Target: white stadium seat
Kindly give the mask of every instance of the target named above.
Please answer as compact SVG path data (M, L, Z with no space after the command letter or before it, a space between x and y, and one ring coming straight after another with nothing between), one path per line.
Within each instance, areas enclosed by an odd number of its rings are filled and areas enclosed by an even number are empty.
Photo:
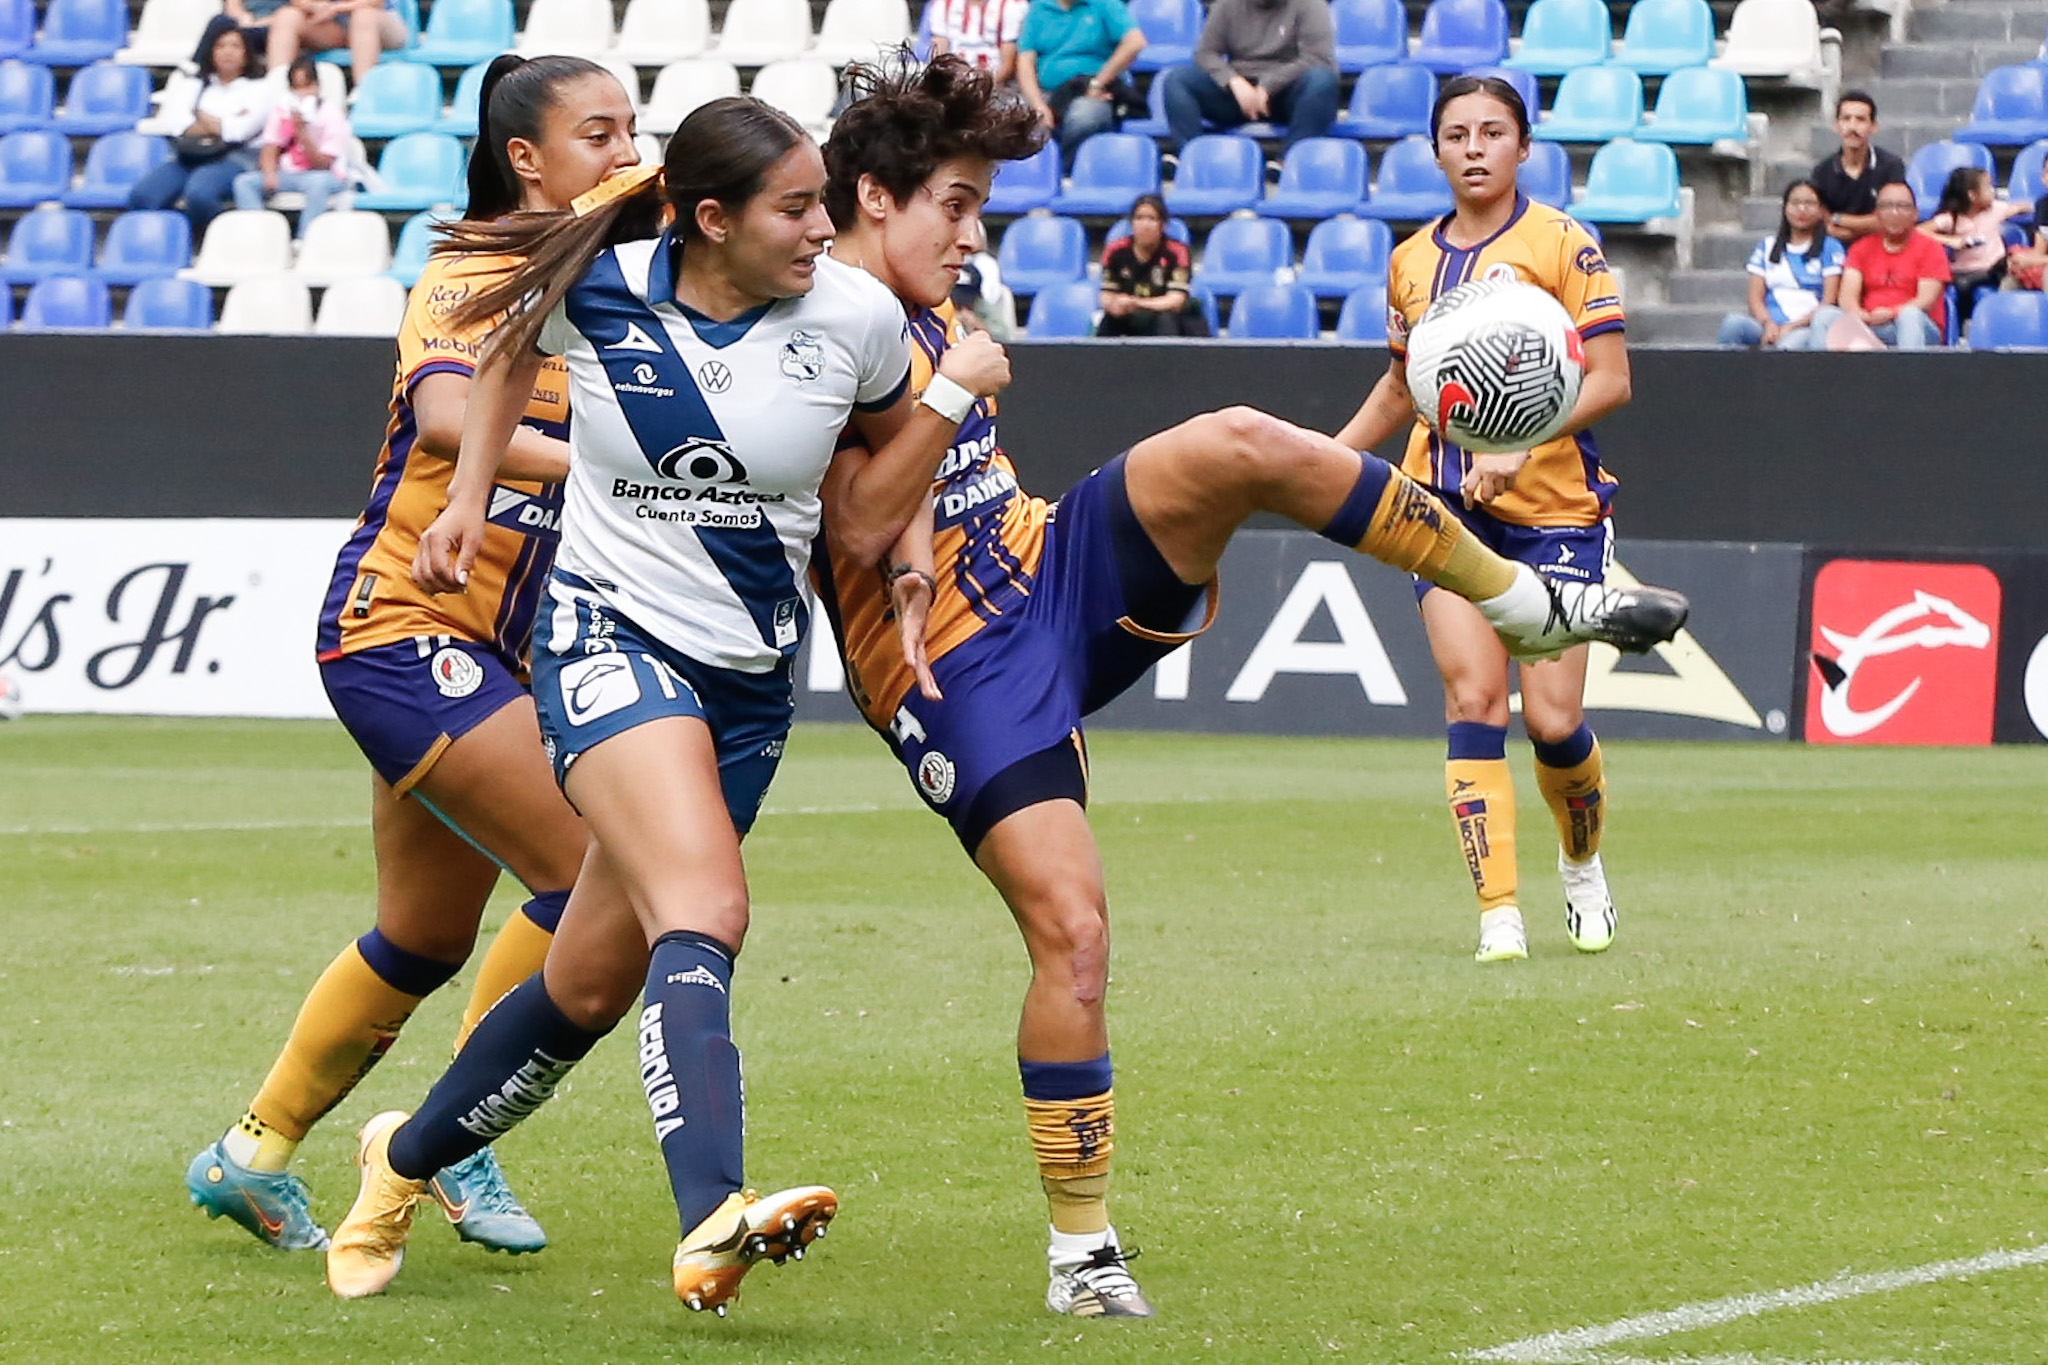
M318 335L339 336L395 337L407 306L407 289L389 275L341 281L328 288L322 298L313 331Z
M325 286L343 280L381 275L391 267L391 243L389 227L381 214L366 211L330 210L315 217L308 225L293 275L310 286Z
M247 279L284 274L291 266L291 226L283 214L272 210L222 212L210 222L193 265L179 274L212 287L228 286Z
M852 61L874 61L897 49L911 37L909 11L903 0L830 0L820 24L816 45L811 55L842 65Z
M733 0L725 15L714 54L736 66L758 66L802 55L811 44L810 11L807 0Z
M659 66L703 53L710 44L710 21L707 0L631 0L619 27L615 55L643 66Z
M159 111L167 105L182 107L187 101L182 97L174 98L182 86L198 87L198 77L183 70L172 70L168 75L163 86L152 97L152 105ZM176 136L185 130L181 127L173 127L156 112L137 123L135 131L145 134L165 136ZM192 47L198 46L196 36ZM186 59L191 55L188 50Z
M1733 14L1723 50L1710 66L1749 77L1778 78L1804 85L1818 85L1823 72L1824 58L1819 20L1810 0L1741 0Z
M129 45L116 52L114 60L126 64L157 67L175 67L192 59L208 21L222 11L220 0L147 0L130 37Z
M839 88L837 73L830 63L812 57L774 62L764 67L756 74L749 93L755 98L791 116L822 142L830 126Z
M732 64L717 58L691 58L670 63L658 73L650 98L642 110L639 125L643 131L665 138L696 108L717 98L740 95L741 89L738 75Z
M596 58L610 51L614 41L611 0L534 0L528 15L526 28L519 38L517 53L526 57L555 54Z
M312 311L309 290L301 280L284 274L243 279L230 289L221 310L216 328L219 333L238 335L301 335L312 331Z

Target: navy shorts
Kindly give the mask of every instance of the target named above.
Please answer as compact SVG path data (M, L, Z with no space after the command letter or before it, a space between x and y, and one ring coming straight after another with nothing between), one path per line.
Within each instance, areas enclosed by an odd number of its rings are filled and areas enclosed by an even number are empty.
M1071 488L1055 507L1023 609L994 618L932 666L945 698L933 703L913 689L900 708L888 735L925 803L947 819L971 855L995 823L1022 808L1056 798L1086 801L1086 762L1079 722L1129 688L1160 658L1205 629L1215 610L1215 587L1180 583L1131 510L1124 482L1124 458L1121 454Z
M1509 560L1524 563L1550 577L1584 582L1603 583L1613 559L1613 525L1610 517L1590 526L1537 527L1508 523L1479 508L1465 508L1461 494L1432 487L1433 494L1496 553ZM1418 578L1414 585L1418 602L1436 585Z
M514 664L488 646L440 634L371 648L320 661L321 680L336 714L378 774L402 796L418 783L449 745L509 703L527 694Z
M532 652L533 691L545 748L559 783L579 757L599 743L645 723L672 715L704 720L712 735L725 802L737 831L744 836L754 822L784 750L794 707L791 664L787 657L768 673L753 674L706 664L672 650L600 600L589 584L556 568L548 586L549 603L541 618L558 620L573 610L575 633L566 642L552 632L537 631Z

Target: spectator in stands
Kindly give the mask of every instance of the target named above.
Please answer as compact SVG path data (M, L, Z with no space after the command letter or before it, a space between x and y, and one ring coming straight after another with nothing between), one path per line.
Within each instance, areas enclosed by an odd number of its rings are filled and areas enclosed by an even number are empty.
M1167 212L1164 200L1157 194L1144 194L1135 201L1130 214L1131 236L1110 241L1104 252L1099 300L1103 313L1095 334L1104 337L1167 337L1208 336L1206 321L1190 295L1191 256L1186 246L1166 236Z
M956 317L979 325L998 341L1007 342L1014 338L1017 328L1014 294L1002 280L997 259L988 249L985 225L977 218L972 230L977 242L976 249L965 261L952 292Z
M236 176L257 166L250 145L265 127L272 91L255 73L247 41L235 20L222 14L209 22L197 85L178 83L159 112L166 124L182 130L173 140L174 157L141 177L130 190L129 208L166 210L182 203L197 237L226 204Z
M1945 319L1944 292L1952 277L1945 249L1917 226L1917 203L1909 185L1901 182L1887 184L1877 193L1876 212L1881 230L1858 240L1847 251L1838 307L1818 310L1812 324L1818 336L1824 337L1843 314L1862 320L1883 344L1903 350L1921 350L1943 344Z
M388 0L294 0L275 9L268 25L267 62L272 69L287 68L301 51L319 52L346 48L350 53L354 77L358 81L376 64L382 52L402 48L410 38L404 20L388 6Z
M2023 201L1999 202L1990 172L1976 167L1958 167L1949 174L1935 214L1921 229L1951 251L1950 266L1957 295L1958 325L1967 325L1980 294L1998 291L2008 269L2004 229L2005 220L2027 213L2028 207Z
M1285 123L1288 148L1304 138L1327 135L1338 111L1338 76L1334 53L1334 27L1328 0L1215 0L1206 20L1192 65L1175 67L1159 76L1167 82L1164 102L1172 148L1176 153L1207 124L1228 128L1259 121Z
M305 196L297 231L302 241L310 221L324 211L331 195L347 183L347 155L352 134L343 109L320 98L315 64L312 57L301 55L289 67L289 95L273 104L259 150L259 169L241 172L232 183L236 207L249 211L264 208L266 197L282 190Z
M932 0L931 54L935 56L952 51L979 68L991 72L1000 86L1016 81L1019 39L1030 0Z
M1811 180L1792 181L1782 195L1780 223L1776 232L1759 243L1748 260L1748 311L1728 314L1721 324L1718 340L1724 346L1825 349L1825 337L1810 326L1821 307L1837 305L1846 249L1820 229L1825 210Z
M252 53L267 52L271 24L279 11L291 7L293 0L225 0L223 13L241 27Z
M1882 223L1875 209L1880 188L1905 179L1906 165L1898 156L1873 144L1878 124L1875 100L1863 90L1844 91L1836 102L1835 127L1840 143L1838 152L1816 163L1811 176L1827 214L1829 235L1847 243L1880 230Z
M1093 134L1117 128L1123 111L1136 103L1136 94L1122 76L1146 43L1143 33L1131 19L1122 0L1031 0L1019 36L1017 78L1023 93L1043 123L1056 132L1063 170L1070 171L1080 144Z
M2043 195L2036 203L2034 213L2036 231L2031 245L2015 247L2008 254L2008 277L2013 287L2020 289L2043 290L2044 276L2048 276L2048 195Z

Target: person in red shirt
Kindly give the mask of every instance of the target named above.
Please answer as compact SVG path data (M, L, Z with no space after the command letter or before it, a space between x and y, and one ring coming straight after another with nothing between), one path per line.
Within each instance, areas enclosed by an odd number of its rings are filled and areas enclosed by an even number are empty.
M1875 209L1880 231L1858 240L1849 248L1837 308L1818 310L1813 324L1816 336L1824 336L1842 313L1862 320L1883 344L1902 350L1922 350L1943 344L1945 321L1944 291L1952 278L1946 251L1934 238L1918 230L1916 198L1907 184L1894 182L1880 188Z

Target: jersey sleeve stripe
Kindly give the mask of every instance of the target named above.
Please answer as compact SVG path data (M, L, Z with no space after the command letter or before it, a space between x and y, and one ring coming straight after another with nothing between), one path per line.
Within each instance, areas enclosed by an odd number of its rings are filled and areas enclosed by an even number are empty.
M1625 331L1625 319L1617 316L1591 323L1578 329L1582 340L1610 333Z
M401 384L401 391L408 399L417 384L430 375L438 373L452 373L468 378L473 376L475 366L469 362L442 357L437 357L420 364L405 375Z
M864 403L856 400L852 405L856 411L873 413L886 411L900 399L908 388L910 371L907 365L904 373L884 398Z

